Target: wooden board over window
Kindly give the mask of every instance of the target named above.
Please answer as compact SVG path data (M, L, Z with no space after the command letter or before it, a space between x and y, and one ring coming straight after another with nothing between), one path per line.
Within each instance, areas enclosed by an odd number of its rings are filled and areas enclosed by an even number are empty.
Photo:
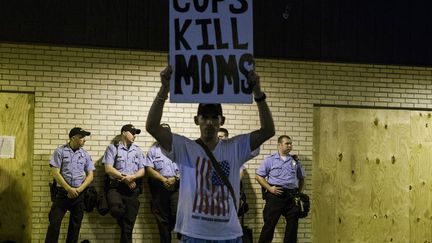
M33 127L33 95L29 94L0 93L0 137L4 137L3 142L14 143L14 152L8 151L4 151L5 156L0 158L0 242L8 240L15 242L31 242L31 226L32 183ZM5 150L12 149L9 144Z
M431 112L425 111L316 107L314 111L314 145L312 222L313 242L325 243L344 242L432 242L432 121Z

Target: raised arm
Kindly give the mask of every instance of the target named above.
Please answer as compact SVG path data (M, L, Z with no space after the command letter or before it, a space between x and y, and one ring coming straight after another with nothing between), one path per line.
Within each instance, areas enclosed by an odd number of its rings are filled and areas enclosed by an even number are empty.
M273 120L272 115L268 106L266 102L266 95L261 89L259 76L257 75L255 71L250 71L248 75L248 80L251 85L254 85L253 91L254 99L257 105L258 109L261 128L251 133L250 140L251 151L252 151L259 147L263 143L270 138L275 135L275 129Z
M160 124L163 112L163 108L166 101L168 97L169 87L169 83L172 72L171 66L167 66L160 74L161 82L161 86L157 94L149 111L146 122L146 128L147 132L151 134L160 144L163 149L169 152L171 151L172 139L172 133L168 129L164 129Z

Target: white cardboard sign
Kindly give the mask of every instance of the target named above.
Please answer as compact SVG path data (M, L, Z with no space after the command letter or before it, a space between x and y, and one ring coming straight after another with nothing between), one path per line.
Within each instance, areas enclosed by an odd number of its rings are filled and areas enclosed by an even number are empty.
M253 49L253 31L252 0L170 0L169 61L173 71L170 83L170 101L181 103L252 103L252 89L247 82L247 73L254 68Z

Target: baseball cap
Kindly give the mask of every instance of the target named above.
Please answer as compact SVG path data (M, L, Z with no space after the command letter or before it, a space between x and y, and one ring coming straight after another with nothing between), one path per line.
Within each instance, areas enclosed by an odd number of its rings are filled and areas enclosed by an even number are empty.
M76 135L80 135L84 137L85 136L89 136L91 133L82 129L83 128L77 127L75 127L71 129L69 133L69 138L71 138Z
M127 124L125 125L121 128L121 132L126 131L128 131L133 134L140 134L141 132L141 130L136 128L131 124Z
M200 103L198 107L197 115L212 114L214 114L222 116L222 109L221 104L206 104Z

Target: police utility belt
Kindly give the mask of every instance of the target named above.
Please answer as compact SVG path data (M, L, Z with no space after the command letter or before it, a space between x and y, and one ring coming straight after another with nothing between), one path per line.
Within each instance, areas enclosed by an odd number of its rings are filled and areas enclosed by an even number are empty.
M104 186L104 190L107 192L110 189L118 189L121 191L128 193L137 190L138 190L140 195L141 194L143 193L143 188L144 182L143 184L144 179L142 178L140 178L135 181L136 185L136 188L132 189L130 189L128 185L120 181L121 180L111 178L110 176L106 174Z
M290 196L294 197L295 195L299 193L299 192L298 188L288 189L290 188L282 188L282 192L283 191L281 195L279 196L283 197ZM279 185L275 185L269 184L272 186L282 187Z
M122 182L120 180L111 178L111 177L107 175L107 178L106 179L109 187L112 188L117 188Z
M282 194L278 195L274 195L280 198L290 197L293 198L298 194L299 190L296 188L294 189L282 188L283 191ZM263 200L266 200L266 197L267 193L271 193L268 190L263 187L261 187L262 197ZM271 184L268 185L273 186L281 187L282 186Z

